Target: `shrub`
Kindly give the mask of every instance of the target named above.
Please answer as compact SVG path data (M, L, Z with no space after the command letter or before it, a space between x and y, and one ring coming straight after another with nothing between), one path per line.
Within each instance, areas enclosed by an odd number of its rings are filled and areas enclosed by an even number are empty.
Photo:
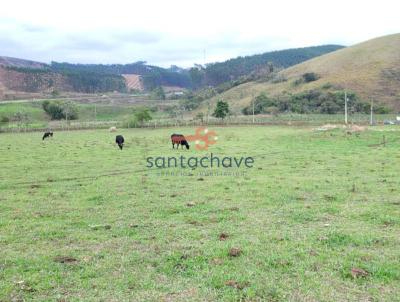
M141 90L132 88L130 90L129 88L129 93L132 94L140 94L143 92Z
M267 113L271 114L275 116L278 115L279 111L279 108L275 106L271 106L266 108L263 110Z
M377 106L373 109L376 114L387 114L391 112L391 110L383 105L378 105L380 106Z
M305 83L306 83L318 80L319 78L319 77L316 73L312 72L308 72L310 73L304 73L302 76L303 79Z
M304 84L304 79L303 78L299 78L299 79L294 80L292 84L294 85L292 86L297 86L302 84L303 82Z
M153 91L151 93L151 97L157 100L165 100L165 97L166 99L165 93L162 87L160 86L153 89Z
M62 103L62 106L65 117L69 120L73 120L78 119L78 110L77 106L73 103L69 101Z
M46 100L42 103L42 107L45 112L49 115L52 120L59 120L64 119L73 120L78 118L78 110L75 104L71 102L51 101Z
M188 111L194 110L194 109L198 108L202 100L202 98L197 96L190 96L186 99L184 99L179 102L180 106L184 109Z
M159 109L160 108L156 105L152 106L150 106L149 109L150 112L154 113L158 111Z
M200 120L202 123L204 120L204 113L202 112L198 112L200 113L197 113L194 119L196 120Z
M275 84L277 83L286 82L287 80L287 78L282 75L278 74L276 76L272 78L271 83Z
M341 109L341 108L338 104L331 100L327 100L321 104L319 109L320 113L333 114L334 114L340 111Z
M322 85L321 88L324 89L329 89L333 87L334 86L330 83L326 83Z
M136 109L134 112L134 119L140 124L142 124L144 122L152 119L149 108L145 107L143 107Z
M271 99L264 93L259 94L254 100L254 114L257 114L266 113L265 108L273 107L277 107L277 103L276 100ZM242 113L246 115L252 115L253 113L253 103L248 106L244 108L243 107Z
M164 110L168 115L170 117L176 117L177 113L179 110L178 106L174 105L171 105L167 106Z
M142 126L145 121L148 121L152 119L152 117L150 113L150 109L146 107L140 107L136 109L135 110L132 117L126 121L124 122L124 126L128 128L131 128L135 127Z
M10 120L10 118L6 116L2 116L0 119L0 123L8 123Z

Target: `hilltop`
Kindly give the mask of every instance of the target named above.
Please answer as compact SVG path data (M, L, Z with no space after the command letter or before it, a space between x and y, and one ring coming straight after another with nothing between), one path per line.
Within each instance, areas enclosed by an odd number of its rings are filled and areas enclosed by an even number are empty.
M28 60L10 57L4 56L0 56L0 66L16 67L21 68L45 68L46 64L39 62Z
M190 72L196 72L196 77L193 77L193 87L216 86L228 82L236 80L253 73L264 73L266 69L281 69L289 67L319 56L335 51L344 47L340 45L322 45L318 46L314 46L301 48L294 48L267 52L260 54L245 56L241 56L227 60L228 61L207 64L206 68L192 68Z
M250 104L253 97L263 93L271 97L281 97L286 95L297 94L318 90L345 90L353 92L363 101L368 102L372 99L377 102L395 110L400 110L400 51L400 33L377 38L320 56L280 71L268 79L249 82L233 88L211 99L212 103L219 99L223 99L229 102L233 111L239 111L245 106ZM313 79L304 81L304 75L313 75Z

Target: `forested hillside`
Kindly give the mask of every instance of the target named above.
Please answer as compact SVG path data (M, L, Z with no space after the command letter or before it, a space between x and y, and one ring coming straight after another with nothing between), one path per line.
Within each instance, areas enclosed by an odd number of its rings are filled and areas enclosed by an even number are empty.
M8 57L0 57L0 77L1 95L11 98L17 92L42 93L51 93L55 91L71 91L83 93L100 93L113 91L124 92L129 92L124 75L130 74L139 76L143 89L151 91L162 86L172 86L195 90L207 87L215 87L220 92L245 82L255 79L259 74L288 67L320 55L333 51L343 47L335 45L320 46L276 51L252 56L240 57L223 62L209 64L205 66L197 65L189 70L174 66L166 68L150 65L143 61L127 64L77 64L53 62L49 64Z
M191 80L188 73L178 68L178 71L150 65L148 65L143 61L127 64L112 64L108 65L100 64L76 64L52 62L50 66L53 71L71 75L74 74L81 74L79 75L90 73L90 74L107 75L138 74L142 76L143 84L146 90L151 90L160 86L175 86L187 88L191 88Z
M199 65L188 70L173 66L170 68L165 68L149 65L142 61L129 64L112 64L108 65L100 64L75 64L51 62L51 69L56 72L68 73L87 72L102 74L111 74L115 75L128 74L136 74L141 75L145 89L151 90L159 86L174 86L197 89L208 86L217 86L223 83L237 79L241 77L265 68L285 68L302 62L320 55L334 51L344 47L337 45L324 45L320 46L302 48L290 49L279 51L268 52L261 54L236 58L228 60L224 62L208 64L204 67Z
M84 93L98 93L110 91L126 92L125 79L120 75L109 74L89 71L59 70L54 70L50 65L43 68L33 68L8 66L3 68L2 77L3 81L9 89L17 91L34 92L41 92L45 91L49 92L57 90L60 91L72 91Z
M196 66L190 70L191 78L193 87L198 88L206 86L216 86L222 83L238 79L238 78L260 70L265 68L269 68L273 67L278 68L286 68L318 56L343 48L343 46L335 45L324 45L311 47L290 49L278 51L268 52L261 54L236 58L225 61L225 62L209 64L205 69L200 66Z

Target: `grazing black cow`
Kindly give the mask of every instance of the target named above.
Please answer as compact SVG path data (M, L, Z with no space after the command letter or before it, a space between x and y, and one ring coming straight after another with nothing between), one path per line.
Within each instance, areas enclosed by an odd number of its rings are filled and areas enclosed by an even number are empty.
M117 143L119 147L122 151L124 142L124 137L121 135L117 135L116 138L116 145Z
M189 149L189 145L187 141L183 135L181 134L172 134L171 136L171 140L173 148L174 148L174 145L177 144L177 150L179 147L180 144L182 149L184 145L185 147L186 145L186 149Z
M45 132L42 139L43 140L49 137L53 137L53 132Z

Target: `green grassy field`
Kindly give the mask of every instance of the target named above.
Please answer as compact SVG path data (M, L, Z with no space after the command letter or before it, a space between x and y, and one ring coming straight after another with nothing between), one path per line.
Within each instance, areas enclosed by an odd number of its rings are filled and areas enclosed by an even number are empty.
M314 132L311 128L271 127L229 127L213 128L218 134L218 143L206 151L172 149L169 140L171 132L193 134L194 128L120 130L126 140L126 147L121 152L113 143L115 134L105 130L56 132L54 138L42 142L40 133L0 134L0 301L308 301L400 301L400 176L400 128L377 128L355 135L347 135L341 130ZM218 171L241 172L245 175L203 176L204 169L187 170L170 169L183 175L160 175L160 169L146 169L146 158L150 156L203 156L211 153L218 156L251 156L255 159L254 168L222 168ZM384 134L386 143L381 145Z

